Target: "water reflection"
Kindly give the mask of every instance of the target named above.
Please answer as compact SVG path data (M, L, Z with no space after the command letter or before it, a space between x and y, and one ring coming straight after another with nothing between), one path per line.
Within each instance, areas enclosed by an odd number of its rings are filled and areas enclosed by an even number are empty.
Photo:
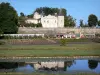
M98 61L94 60L88 60L88 65L90 69L95 69L98 65Z
M30 73L34 72L34 66L31 66L31 64L26 64L25 62L25 65L21 66L19 64L18 68L16 68L15 72L21 72L26 73Z
M66 71L66 68L71 66L72 65L74 61L61 61L57 62L42 62L34 63L34 66L35 70L47 70L50 71L48 70L55 71Z
M18 72L29 73L33 73L35 71L42 71L43 72L48 71L48 72L52 71L57 72L59 71L62 72L60 71L65 72L71 71L69 72L74 71L80 71L84 72L85 71L90 71L88 72L92 71L90 72L100 73L99 69L100 71L100 65L99 61L91 60L71 60L69 61L57 61L43 62L45 61L41 62L0 62L0 72Z
M0 62L0 69L13 69L18 67L18 63L16 62Z

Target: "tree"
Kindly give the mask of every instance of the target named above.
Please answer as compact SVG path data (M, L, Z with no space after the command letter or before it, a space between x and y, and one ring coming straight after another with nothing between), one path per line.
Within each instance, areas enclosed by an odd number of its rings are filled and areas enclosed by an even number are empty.
M4 38L4 36L2 36L3 33L1 29L0 30L0 39ZM2 43L2 41L0 41L0 46Z
M55 15L56 12L59 16L59 13L63 14L62 15L66 16L66 9L62 8L60 9L56 8L44 7L39 7L41 8L37 8L35 11L35 12L39 12L38 13L46 16L50 14L51 15ZM62 12L60 12L60 11L61 11Z
M0 34L3 34L2 30L0 28Z
M14 62L1 62L0 65L0 69L8 69L17 68L18 67L18 63Z
M26 19L24 14L25 13L21 12L19 18L18 17L18 21L20 25L21 26L25 26L26 23L25 22Z
M11 6L9 5L11 4L2 2L0 5L0 28L4 34L17 33L18 29L18 15L15 9Z
M20 14L20 17L25 17L24 13L22 11Z
M67 10L63 8L62 9L62 13L64 16L64 18L67 14Z
M75 19L71 16L69 15L65 17L64 23L64 27L74 27L76 24L76 19Z
M91 27L96 26L98 22L98 17L97 19L96 15L92 14L90 15L89 15L88 19L88 23L89 27Z
M80 23L80 27L83 27L84 26L83 21L81 18Z
M40 23L36 24L36 27L42 27L42 25L43 24Z
M98 26L100 26L100 19L98 22Z
M31 15L27 15L28 18L33 18L33 14L29 14Z

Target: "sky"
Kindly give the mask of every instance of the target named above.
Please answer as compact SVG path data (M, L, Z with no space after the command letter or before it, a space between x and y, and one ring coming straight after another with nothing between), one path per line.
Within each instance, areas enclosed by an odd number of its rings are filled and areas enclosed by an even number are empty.
M85 22L83 23L87 23L88 19L88 16L91 14L93 14L97 16L100 21L100 0L0 0L0 4L2 2L9 2L11 5L12 6L15 8L19 15L21 11L22 12L26 15L30 14L34 12L36 8L48 6L46 7L52 7L56 8L54 7L61 8L65 8L67 11L67 15L70 15L77 20L76 21L77 27L79 24L79 20L81 19Z

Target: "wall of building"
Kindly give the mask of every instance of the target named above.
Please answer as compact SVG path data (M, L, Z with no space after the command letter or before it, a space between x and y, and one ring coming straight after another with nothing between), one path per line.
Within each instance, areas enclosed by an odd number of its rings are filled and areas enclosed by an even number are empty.
M24 22L28 23L32 23L36 24L39 23L38 20L32 19L28 19Z
M43 28L56 28L57 26L57 21L58 23L57 18L57 17L49 15L44 17L43 18L42 16L41 21Z
M33 16L34 19L40 19L41 17L41 15L39 13L35 12Z
M58 27L64 27L64 16L58 16Z

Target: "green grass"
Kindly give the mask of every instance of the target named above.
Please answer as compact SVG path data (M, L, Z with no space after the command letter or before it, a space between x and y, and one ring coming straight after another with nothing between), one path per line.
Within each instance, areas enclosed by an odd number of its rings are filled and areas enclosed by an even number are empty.
M70 39L66 39L66 42L92 42L92 40L90 39L85 39L87 38L81 39L83 38L79 39L74 39L68 38Z
M49 57L58 56L93 56L91 55L96 56L100 56L100 44L96 44L97 43L93 44L69 44L65 46L53 45L12 45L14 46L10 45L4 45L0 46L0 57L9 56L29 56L38 57L47 56L45 57L49 56L47 57L51 56Z
M98 43L92 43L90 44L67 44L66 46L54 45L0 45L0 50L100 50L100 44Z
M3 56L31 56L36 57L45 56L45 57L49 56L47 57L52 56L50 57L55 56L86 56L84 55L89 56L87 55L91 56L90 55L92 56L93 55L97 56L95 55L100 55L100 50L91 50L85 51L87 50L82 50L76 51L78 50L74 51L76 50L0 50L0 54L1 58Z

